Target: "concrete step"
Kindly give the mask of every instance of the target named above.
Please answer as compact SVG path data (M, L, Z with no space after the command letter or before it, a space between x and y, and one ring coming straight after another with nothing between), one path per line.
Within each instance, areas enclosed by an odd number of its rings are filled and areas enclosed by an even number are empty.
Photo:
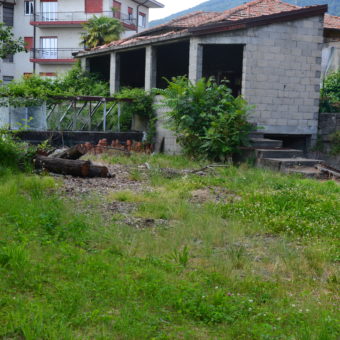
M258 159L258 166L265 168L266 168L277 171L284 171L288 168L314 167L317 164L319 164L323 162L322 160L310 159L305 158L301 157L297 157L295 158L262 158Z
M254 131L250 132L248 136L250 137L248 138L264 138L264 134L260 132L259 132Z
M255 151L257 159L258 158L290 158L303 157L303 152L302 150L292 149L281 149L275 148L273 149L256 149Z
M261 138L258 137L254 138L250 138L250 143L253 148L270 148L268 149L277 148L281 148L282 146L282 141L280 140L276 140L265 138Z
M300 174L305 177L310 178L319 178L322 176L320 171L314 167L302 167L298 168L289 168L285 169L285 173L292 174Z

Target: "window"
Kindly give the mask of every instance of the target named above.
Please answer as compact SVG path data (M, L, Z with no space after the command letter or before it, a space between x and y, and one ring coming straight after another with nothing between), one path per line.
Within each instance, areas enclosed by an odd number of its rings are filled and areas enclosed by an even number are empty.
M11 28L14 24L14 5L10 4L3 4L3 23L8 26L11 26Z
M128 8L128 20L132 25L133 21L133 8L129 7Z
M33 0L28 0L24 1L24 14L27 15L32 15L34 12L34 4Z
M43 1L45 2L41 2L41 10L42 20L45 21L56 21L57 19L58 6L58 2L56 1L47 1L49 2Z
M13 76L3 76L3 85L8 85L14 78Z
M9 55L4 58L3 57L3 62L9 63L13 63L14 61L14 56L15 55L11 54Z
M146 14L141 12L139 12L138 23L139 26L142 27L146 27Z
M113 6L114 12L113 11L114 15L113 13L114 18L121 19L121 3L117 1L113 1Z
M58 57L57 43L58 41L57 37L41 37L40 42L40 49L37 58L42 59L57 59Z
M33 47L33 37L24 37L25 47L27 50L31 50Z

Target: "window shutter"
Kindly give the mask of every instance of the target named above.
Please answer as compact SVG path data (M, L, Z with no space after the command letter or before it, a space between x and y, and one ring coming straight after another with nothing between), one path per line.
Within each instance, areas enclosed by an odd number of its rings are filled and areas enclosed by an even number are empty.
M85 0L85 12L88 13L101 13L103 10L103 0Z

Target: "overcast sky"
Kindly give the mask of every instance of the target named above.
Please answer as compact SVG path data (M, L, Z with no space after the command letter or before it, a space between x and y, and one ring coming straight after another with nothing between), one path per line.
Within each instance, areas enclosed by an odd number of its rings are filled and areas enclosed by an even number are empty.
M193 7L201 3L207 1L205 0L157 0L165 5L165 7L160 9L151 9L150 12L150 21L157 19L163 18L174 13Z

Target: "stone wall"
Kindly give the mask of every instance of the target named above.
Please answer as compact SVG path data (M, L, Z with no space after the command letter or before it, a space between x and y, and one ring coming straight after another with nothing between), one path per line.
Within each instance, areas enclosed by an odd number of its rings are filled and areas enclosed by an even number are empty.
M285 134L309 134L316 138L317 132L321 67L321 58L323 42L323 17L319 16L305 19L242 30L206 36L198 39L200 44L245 44L243 68L242 93L251 105L256 105L250 120L260 125L265 133Z
M318 157L316 158L322 159L328 164L340 170L340 155L334 155L330 154L332 146L330 140L331 135L340 130L340 113L320 113L319 118L318 137L319 141L315 151L310 152L309 156L314 157Z
M167 108L160 105L162 100L162 96L155 96L155 104L157 120L156 129L156 135L155 152L159 152L163 151L164 153L173 155L181 153L181 147L176 143L176 138L173 132L166 128L166 118L165 113L167 112Z

